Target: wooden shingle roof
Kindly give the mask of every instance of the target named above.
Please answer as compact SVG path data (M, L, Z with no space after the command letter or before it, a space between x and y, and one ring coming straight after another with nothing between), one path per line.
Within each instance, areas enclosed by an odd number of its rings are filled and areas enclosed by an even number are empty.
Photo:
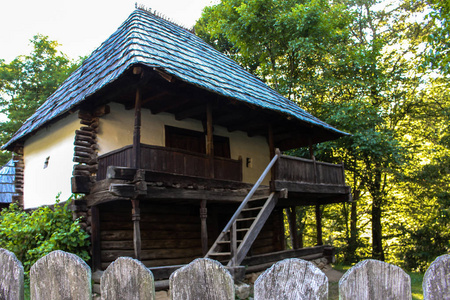
M347 134L336 129L306 112L297 105L270 88L260 80L246 71L235 62L223 54L217 51L194 34L185 29L141 9L137 9L128 18L100 47L93 52L75 72L70 75L67 79L23 125L8 143L4 145L3 149L11 149L14 143L24 138L52 120L75 108L89 97L116 80L127 70L137 64L159 69L185 82L225 97L248 103L257 107L272 110L285 115L289 118L295 118L310 125L320 127L336 138Z

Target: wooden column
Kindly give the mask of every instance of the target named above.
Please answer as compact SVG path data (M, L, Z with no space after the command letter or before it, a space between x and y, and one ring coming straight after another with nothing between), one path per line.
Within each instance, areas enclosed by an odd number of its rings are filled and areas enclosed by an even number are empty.
M136 91L135 106L135 121L134 125L133 142L133 150L134 162L133 166L137 169L139 169L141 164L140 163L141 157L140 152L141 154L141 147L140 142L141 132L140 134L141 128L141 95L140 90L138 87Z
M323 245L322 232L322 223L321 225L322 215L319 203L318 205L317 203L315 207L316 222L317 240L317 245Z
M200 212L201 224L201 239L202 251L203 255L206 255L209 249L208 248L208 242L207 223L207 215L206 200L201 200Z
M132 204L132 210L133 232L133 240L135 256L136 259L140 260L141 254L141 244L140 223L140 215L139 200L137 199L133 199L131 200Z
M298 237L297 232L297 227L296 222L297 224L296 215L296 211L295 206L287 208L286 207L286 211L288 220L290 235L292 245L293 249L299 249Z
M99 211L98 206L92 206L91 209L91 228L92 260L93 270L101 270L101 247L100 226Z
M212 105L211 103L207 103L207 109L206 113L207 119L207 127L206 148L206 153L208 157L209 166L209 176L210 178L214 178L214 153L213 132L213 122L212 109Z

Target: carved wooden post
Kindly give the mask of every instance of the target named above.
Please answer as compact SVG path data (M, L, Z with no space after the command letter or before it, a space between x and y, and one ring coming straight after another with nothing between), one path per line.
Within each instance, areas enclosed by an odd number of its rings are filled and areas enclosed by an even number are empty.
M135 256L136 259L140 260L141 254L141 244L140 223L140 215L139 200L137 199L133 199L131 200L132 204L132 210L133 232L133 240Z
M214 173L214 153L213 132L213 121L212 108L212 104L208 102L207 105L207 113L206 111L207 119L207 133L206 150L206 154L208 158L209 170L209 176L210 178L214 178L215 174Z
M207 223L207 215L206 200L202 199L204 200L201 200L200 212L201 226L201 239L202 251L203 255L206 255L208 251L208 242Z

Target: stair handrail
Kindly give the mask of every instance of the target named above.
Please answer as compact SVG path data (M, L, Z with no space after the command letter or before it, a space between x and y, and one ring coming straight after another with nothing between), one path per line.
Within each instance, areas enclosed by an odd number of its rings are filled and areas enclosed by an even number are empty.
M231 227L248 202L259 187L273 166L281 155L279 150L277 149L275 154L274 156L258 180L244 199L228 223L222 231L222 233L226 233Z

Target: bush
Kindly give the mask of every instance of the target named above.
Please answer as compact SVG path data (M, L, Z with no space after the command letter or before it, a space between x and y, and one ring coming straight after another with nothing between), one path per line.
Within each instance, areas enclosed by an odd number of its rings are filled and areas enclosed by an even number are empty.
M89 243L88 234L80 227L79 220L73 221L72 214L69 208L72 198L61 204L57 196L56 203L53 208L46 206L41 207L31 212L27 212L19 208L17 204L12 204L8 209L4 209L0 214L0 248L4 248L14 253L23 264L26 275L28 275L30 268L38 259L55 250L61 250L73 253L77 255L85 261L89 260L89 254L88 249Z

